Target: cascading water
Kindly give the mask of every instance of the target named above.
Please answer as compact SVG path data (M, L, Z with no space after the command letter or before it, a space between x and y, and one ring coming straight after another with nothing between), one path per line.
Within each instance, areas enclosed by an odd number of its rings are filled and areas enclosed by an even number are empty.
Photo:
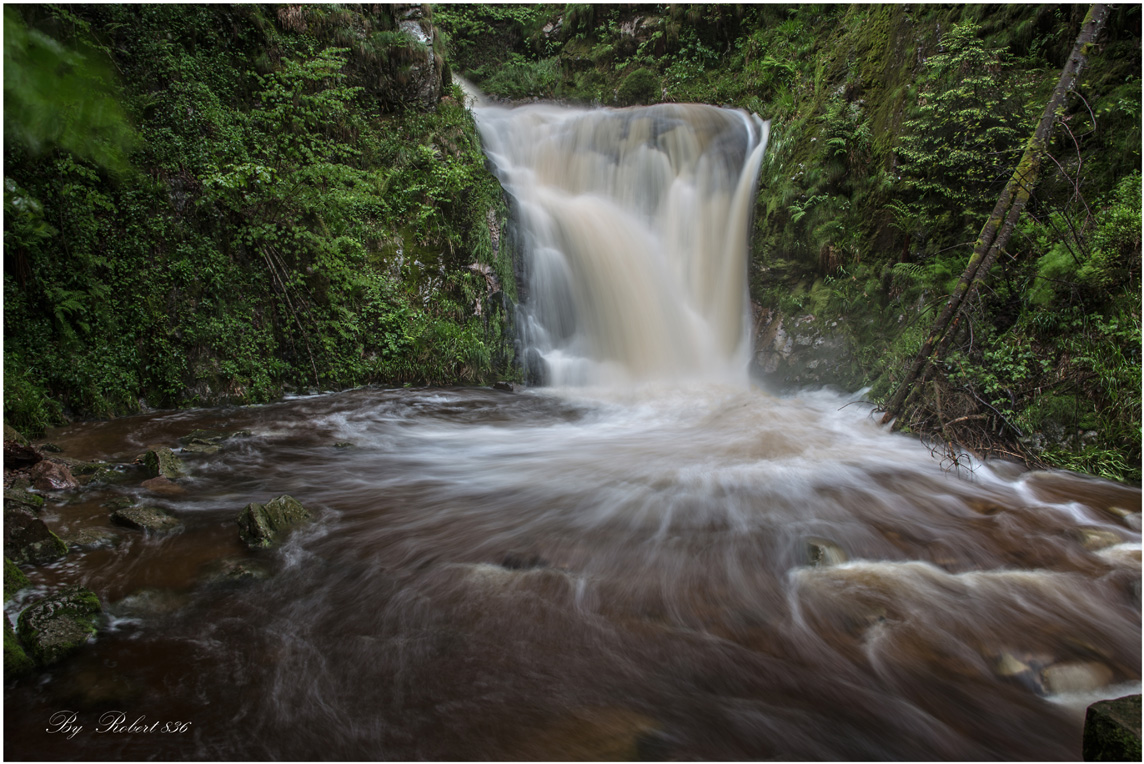
M525 234L527 293L522 329L526 346L543 361L542 378L556 386L691 378L744 379L748 347L746 324L746 250L758 167L767 142L768 125L752 115L703 105L666 105L622 110L576 110L544 105L513 109L479 107L478 122L486 151L497 167L505 187L517 199L521 227Z
M149 444L171 444L199 428L251 433L224 441L219 453L181 453L191 471L176 493L153 494L129 468L122 483L92 483L77 495L49 496L42 515L61 536L104 531L118 540L82 545L61 562L28 570L34 585L5 606L10 618L32 598L64 584L83 583L104 600L109 616L97 639L69 661L5 688L5 755L14 759L866 759L1079 759L1083 709L1092 700L1140 691L1140 490L1084 477L979 463L969 474L948 473L921 443L876 427L863 405L824 390L780 398L745 385L744 285L747 217L767 127L751 116L700 106L591 111L477 108L484 139L519 207L531 259L526 314L530 341L554 386L514 393L483 389L365 389L244 408L169 412L73 426L48 434L68 457L129 462ZM319 517L276 551L244 552L234 522L239 508L286 492ZM154 536L111 526L106 503L129 500L165 507L185 524L178 533ZM120 711L136 732L110 732L100 721ZM189 722L178 735L140 732L155 723ZM63 710L75 714L75 735L51 726Z

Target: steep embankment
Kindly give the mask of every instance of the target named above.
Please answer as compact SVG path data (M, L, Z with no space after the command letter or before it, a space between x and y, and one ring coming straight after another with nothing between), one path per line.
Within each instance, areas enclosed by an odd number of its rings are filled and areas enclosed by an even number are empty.
M772 120L771 141L764 162L752 241L751 292L756 304L757 366L769 383L781 387L833 384L852 389L868 385L881 401L893 391L969 258L976 236L1020 156L1082 24L1088 6L624 6L568 5L564 6L434 6L435 21L446 33L454 66L492 95L512 100L550 98L614 105L693 101L742 107ZM966 311L954 348L907 423L916 431L981 449L1134 481L1140 474L1140 9L1116 5L1049 145L1052 172L1042 179L1016 233L980 296Z
M292 389L337 388L367 383L442 383L487 381L511 373L512 351L505 297L513 292L512 266L500 233L506 214L499 186L485 167L471 116L458 100L426 10L419 6L152 6L26 6L5 8L5 124L4 413L6 422L32 433L66 415L105 416L152 406L265 401Z

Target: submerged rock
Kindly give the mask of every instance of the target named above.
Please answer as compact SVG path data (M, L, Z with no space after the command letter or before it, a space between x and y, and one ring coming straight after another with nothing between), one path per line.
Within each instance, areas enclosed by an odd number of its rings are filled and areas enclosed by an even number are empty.
M70 549L79 549L83 550L114 546L119 543L120 537L111 531L103 528L89 527L79 529L62 537Z
M570 712L566 717L553 719L542 725L526 730L517 740L510 744L508 758L540 761L555 760L590 761L644 761L668 758L667 742L656 720L634 711L621 708L581 708Z
M148 587L136 591L115 603L109 605L108 610L113 615L144 618L162 616L178 611L190 603L190 598L188 594L169 589L152 588Z
M98 598L91 590L77 586L71 586L37 602L23 611L18 618L17 634L27 649L28 654L40 665L52 665L82 647L97 631L98 620L103 611Z
M1142 712L1141 695L1137 694L1116 699L1100 701L1089 706L1086 713L1083 741L1083 760L1088 761L1140 761L1142 756L1141 733L1141 716Z
M807 539L805 551L809 564L816 566L826 566L844 563L848 561L848 555L837 543L821 538L814 537Z
M9 677L29 673L34 667L34 661L30 658L14 632L10 623L5 616L4 621L4 668L5 676Z
M157 507L147 506L137 506L118 510L112 513L111 520L119 525L138 530L154 533L160 533L172 531L182 526L181 522L166 510Z
M128 496L118 496L104 502L99 506L113 511L126 508L135 505L135 499Z
M1051 693L1088 692L1107 685L1113 680L1113 671L1103 663L1078 661L1053 664L1042 670L1041 675L1044 687Z
M141 487L152 493L169 496L178 495L185 493L186 489L166 477L154 477L142 482Z
M264 504L250 503L240 511L236 520L241 538L248 546L256 548L267 547L284 539L292 530L313 520L312 514L290 495L282 495Z
M67 545L49 529L44 522L23 508L11 509L5 508L4 517L4 555L19 564L27 563L40 564L57 559L67 554Z
M187 472L185 467L170 448L158 448L146 452L143 457L143 464L146 472L150 478L162 477L172 479L186 476Z
M3 582L4 600L5 602L22 589L30 585L30 581L20 568L7 557L4 557L4 578Z
M242 558L237 558L218 561L210 565L202 577L203 585L212 586L239 584L266 579L271 576L271 570L267 565L259 561Z

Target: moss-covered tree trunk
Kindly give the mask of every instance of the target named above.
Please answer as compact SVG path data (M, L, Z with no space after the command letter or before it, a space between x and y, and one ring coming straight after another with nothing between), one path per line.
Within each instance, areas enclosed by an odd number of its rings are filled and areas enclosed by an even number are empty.
M899 417L895 427L901 425L901 415L918 389L922 388L934 364L943 358L952 339L956 335L962 307L974 295L1007 244L1018 219L1039 179L1039 171L1049 140L1051 130L1097 39L1108 15L1108 7L1103 4L1094 4L1087 15L1072 51L1020 162L1001 194L996 205L977 238L970 261L897 390L885 407L882 424Z

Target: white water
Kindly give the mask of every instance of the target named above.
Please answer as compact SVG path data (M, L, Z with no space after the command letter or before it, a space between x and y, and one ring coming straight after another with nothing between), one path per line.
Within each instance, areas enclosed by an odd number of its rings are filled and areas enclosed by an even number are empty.
M703 105L669 105L619 110L581 110L542 105L512 109L483 106L475 110L484 145L504 184L517 201L526 250L527 288L523 331L525 342L543 358L542 377L551 385L626 384L634 381L704 379L745 382L749 346L745 281L748 237L756 180L769 129L757 116Z

